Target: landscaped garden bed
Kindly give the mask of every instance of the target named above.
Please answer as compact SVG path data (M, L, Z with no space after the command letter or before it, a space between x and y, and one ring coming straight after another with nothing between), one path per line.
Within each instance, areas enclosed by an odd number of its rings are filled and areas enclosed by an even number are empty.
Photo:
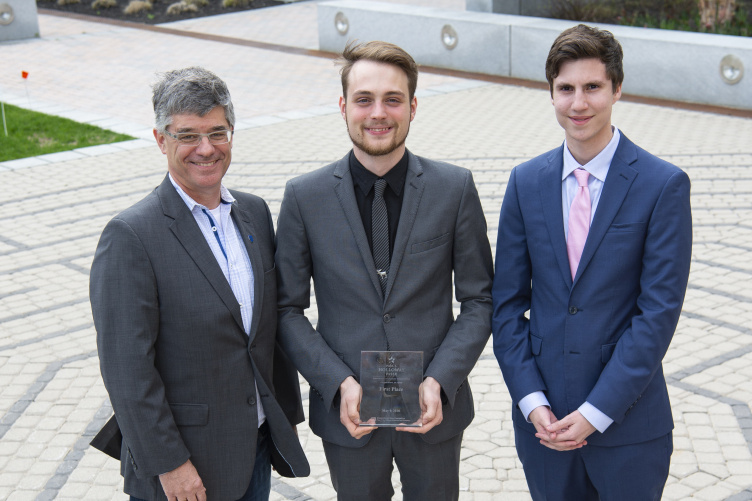
M37 0L37 8L55 10L149 24L158 24L180 20L248 10L284 4L285 2L278 0Z

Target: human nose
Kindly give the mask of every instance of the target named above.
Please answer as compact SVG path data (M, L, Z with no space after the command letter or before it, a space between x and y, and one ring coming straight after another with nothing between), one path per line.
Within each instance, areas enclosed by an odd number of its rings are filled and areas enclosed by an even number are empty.
M371 118L378 119L386 117L386 109L385 104L377 100L371 107Z
M585 93L581 90L576 90L574 94L573 105L573 110L583 110L588 108L588 105Z
M212 154L214 149L214 145L212 145L207 136L201 136L199 143L196 147L196 152L202 156L206 156Z

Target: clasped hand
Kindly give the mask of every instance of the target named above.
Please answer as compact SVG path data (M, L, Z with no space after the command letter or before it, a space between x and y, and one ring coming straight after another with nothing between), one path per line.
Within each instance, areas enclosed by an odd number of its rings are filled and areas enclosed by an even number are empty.
M560 420L559 421L547 406L539 406L530 413L529 418L534 425L537 432L535 436L540 439L541 444L553 450L565 451L577 449L587 445L586 439L597 429L577 410Z

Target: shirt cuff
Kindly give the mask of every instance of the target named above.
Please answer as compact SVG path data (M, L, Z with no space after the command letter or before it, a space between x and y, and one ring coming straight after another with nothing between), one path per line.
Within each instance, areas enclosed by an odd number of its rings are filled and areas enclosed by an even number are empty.
M604 433L609 426L613 423L613 419L610 418L587 401L579 407L579 411L587 421L597 429L600 433Z
M543 391L537 391L529 394L520 400L518 406L523 414L528 423L530 423L528 416L534 409L540 406L544 406L551 407Z

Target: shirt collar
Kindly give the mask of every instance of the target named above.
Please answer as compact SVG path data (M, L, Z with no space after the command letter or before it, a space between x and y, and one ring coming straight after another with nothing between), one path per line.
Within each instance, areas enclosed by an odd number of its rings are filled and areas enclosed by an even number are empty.
M589 162L585 165L580 165L570 152L565 139L564 145L563 162L562 181L568 177L575 169L580 168L587 170L590 174L601 182L605 182L608 171L619 142L620 134L618 128L612 126L613 131L613 135L610 141L604 149Z
M371 190L375 181L380 178L375 174L364 167L357 159L351 150L349 163L351 173L353 177L355 185L359 186L363 193L367 195ZM383 177L393 192L398 196L400 196L405 183L408 164L408 155L406 150L403 156L392 169L389 170Z
M208 210L205 206L194 201L176 182L170 173L168 173L170 181L179 195L192 213L195 208L201 209L205 208ZM234 198L226 187L222 183L220 186L220 198L222 204L231 204L235 202Z

